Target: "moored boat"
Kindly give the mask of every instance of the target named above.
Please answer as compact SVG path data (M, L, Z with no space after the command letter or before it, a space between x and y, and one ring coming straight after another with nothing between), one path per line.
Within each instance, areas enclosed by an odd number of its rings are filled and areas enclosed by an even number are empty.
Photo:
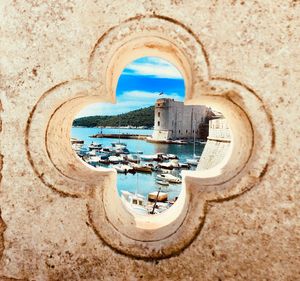
M123 161L123 158L122 157L114 156L109 156L109 159L108 157L109 162L115 164L119 163Z
M140 157L134 154L129 154L127 157L128 161L135 163L139 163L140 161Z
M190 158L192 159L187 159L186 162L191 165L196 166L198 165L199 159L195 158Z
M131 171L132 170L134 169L130 166L128 165L116 164L118 165L113 165L113 168L116 169L117 172L120 173L126 173Z
M151 167L147 165L144 165L133 163L131 165L134 170L138 172L147 173L152 173L152 169Z
M100 151L102 148L102 144L100 144L92 142L89 146L88 145L89 150L93 150Z
M155 158L156 160L157 156L155 155L142 155L140 156L142 160L147 161L154 161Z
M139 194L134 194L130 192L122 190L121 191L121 199L123 203L127 208L130 211L143 215L147 215L148 213L148 211L145 206L146 206L146 202L145 197Z
M160 185L167 186L169 185L169 182L164 180L156 180L156 183Z
M164 192L159 191L155 191L148 194L148 201L153 202L166 202L168 199L168 194Z
M191 166L187 163L178 163L180 168L185 169L189 169L190 167Z
M184 145L188 144L188 141L182 140L175 140L171 142L174 144Z
M171 162L163 162L165 163L160 163L157 165L161 168L171 170L174 168Z
M171 183L181 183L181 179L178 177L174 176L170 174L160 174L155 177L159 180L165 180Z
M173 154L167 154L168 159L178 159L177 155Z
M117 142L113 142L112 145L112 147L118 149L116 148L123 149L127 147L127 144L125 143Z
M79 144L83 145L84 144L84 140L79 140L75 138L71 138L71 144Z

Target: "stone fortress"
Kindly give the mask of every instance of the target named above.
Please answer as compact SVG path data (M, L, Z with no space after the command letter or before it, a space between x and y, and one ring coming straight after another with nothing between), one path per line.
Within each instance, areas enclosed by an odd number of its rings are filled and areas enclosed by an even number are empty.
M299 122L300 62L300 2L295 0L277 1L215 1L151 0L87 1L35 1L1 1L0 10L1 22L0 145L0 281L104 280L153 281L229 281L268 280L293 281L300 280L300 162ZM208 178L203 170L184 179L186 197L179 197L178 205L171 207L161 220L140 222L121 209L115 189L117 178L107 172L89 168L79 161L70 147L70 128L75 115L85 106L94 102L113 102L118 77L127 63L139 57L156 55L168 59L180 69L186 82L186 99L192 104L206 104L223 112L229 122L233 140L230 161Z
M152 136L152 141L163 141L181 139L192 139L195 133L196 138L201 138L205 139L207 134L201 130L208 122L208 118L212 115L212 110L206 106L198 105L184 105L183 102L168 98L161 98L156 101L155 106L154 128Z

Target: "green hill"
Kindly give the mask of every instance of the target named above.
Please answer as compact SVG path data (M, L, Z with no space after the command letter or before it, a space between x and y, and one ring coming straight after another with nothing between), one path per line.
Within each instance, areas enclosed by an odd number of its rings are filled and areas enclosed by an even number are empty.
M73 121L73 126L92 127L109 127L128 126L132 126L137 127L142 126L149 127L149 128L154 126L154 106L149 106L151 107L143 108L126 113L118 115L108 116L91 116L78 118Z

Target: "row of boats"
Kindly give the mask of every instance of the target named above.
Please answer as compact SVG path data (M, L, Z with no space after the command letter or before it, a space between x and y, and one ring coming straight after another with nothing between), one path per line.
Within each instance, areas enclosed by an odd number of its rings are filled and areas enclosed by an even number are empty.
M84 141L73 139L71 139L72 147L73 149L84 161L93 166L104 166L114 168L118 173L125 174L129 173L133 174L138 173L146 173L150 174L154 173L155 181L160 188L166 188L170 185L174 184L176 185L182 182L180 170L189 169L198 165L199 157L195 156L183 163L179 161L177 155L173 154L160 153L152 154L143 154L143 151L130 152L127 147L126 143L116 142L112 143L111 146L102 146L101 144L93 142L87 147L84 146ZM140 214L157 214L169 208L175 201L168 201L168 192L162 192L159 187L159 191L156 191L149 193L147 198L140 194L122 190L121 193L121 199L128 209Z
M112 167L119 173L134 173L138 172L143 173L148 173L157 172L156 181L158 184L166 186L170 183L181 183L181 178L173 175L169 172L175 169L189 169L193 166L198 165L199 157L195 156L191 159L187 159L186 163L179 162L177 155L173 154L158 153L151 155L144 155L142 151L138 151L134 153L130 153L125 143L117 142L112 143L112 147L104 147L100 144L92 142L88 147L88 149L84 148L82 141L73 140L72 147L76 152L84 161L93 166L104 165Z

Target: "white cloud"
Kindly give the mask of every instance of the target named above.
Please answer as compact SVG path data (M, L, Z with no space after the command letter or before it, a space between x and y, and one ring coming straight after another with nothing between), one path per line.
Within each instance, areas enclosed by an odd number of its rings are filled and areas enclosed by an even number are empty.
M134 91L128 91L119 96L116 104L106 103L96 103L88 106L83 109L77 114L76 118L87 116L98 115L115 115L128 112L137 109L154 105L158 98L172 98L176 100L182 100L183 98L176 93L159 95L158 92Z
M158 78L183 79L181 74L177 68L171 64L159 58L153 57L149 57L147 58L143 58L142 62L136 61L129 64L125 68L123 73L130 75L152 76Z

